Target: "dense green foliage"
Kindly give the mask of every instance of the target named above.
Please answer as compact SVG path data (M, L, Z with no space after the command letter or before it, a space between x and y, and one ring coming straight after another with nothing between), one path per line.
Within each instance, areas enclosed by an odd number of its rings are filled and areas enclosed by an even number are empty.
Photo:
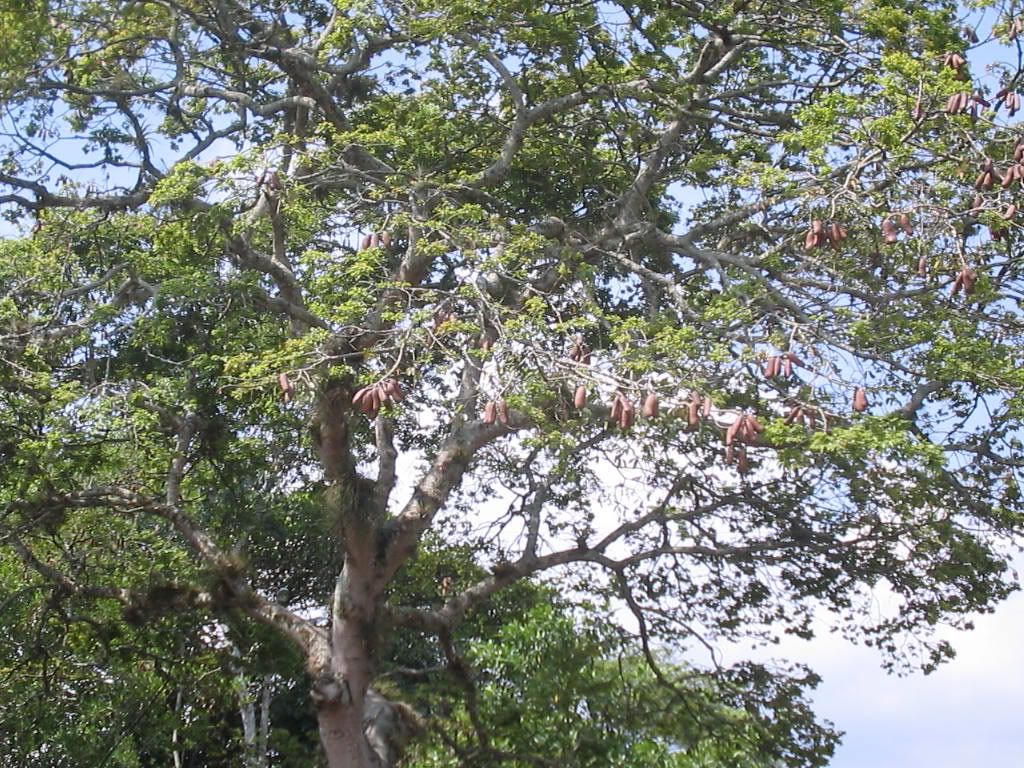
M1024 272L1016 207L1024 172L1024 137L1013 109L1023 73L1013 8L984 3L965 21L954 3L894 0L681 2L238 0L0 0L0 200L7 236L0 244L0 638L0 765L310 765L422 765L824 765L837 735L813 720L804 697L815 675L783 665L700 666L704 646L812 634L812 617L828 617L852 639L878 646L887 665L932 668L953 654L931 631L990 609L1015 586L1007 556L1021 532L1021 426L1024 419ZM869 610L880 593L892 611Z

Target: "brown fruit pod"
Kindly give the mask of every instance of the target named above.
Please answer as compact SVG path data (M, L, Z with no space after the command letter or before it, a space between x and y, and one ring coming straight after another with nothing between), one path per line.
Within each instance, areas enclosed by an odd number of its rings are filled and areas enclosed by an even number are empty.
M963 283L963 276L962 272L958 273L952 285L951 290L951 295L953 296L957 295L960 291L962 287Z
M733 448L731 445L727 445L725 449L725 463L730 465L733 461Z
M748 415L744 414L740 417L739 426L736 436L739 441L747 443L752 442L755 436L751 427Z
M609 418L611 422L616 423L620 421L623 409L623 398L618 392L614 397L610 411Z
M702 413L704 418L708 418L711 414L712 402L710 397L704 397L702 405Z
M726 446L731 446L739 432L743 424L744 416L740 414L727 429L725 435L725 442Z
M984 200L981 195L975 195L972 201L972 206L969 212L972 213L976 213L982 210L984 204Z
M975 274L970 268L965 267L962 271L961 274L963 289L965 294L969 295L973 293L976 279Z
M509 410L506 401L502 399L497 400L496 408L498 421L505 426L509 426Z
M378 248L380 244L380 239L379 234L375 233L371 235L370 248Z
M384 385L385 389L395 403L401 403L405 398L399 383L396 379L390 378L384 381Z
M841 242L846 239L848 236L847 230L840 224L833 222L830 227L829 234L831 240L836 243Z
M811 225L811 232L816 238L820 238L825 232L824 224L821 220L813 219Z
M802 415L802 408L799 406L793 406L789 411L787 415L784 420L784 424L791 424L797 421Z
M699 407L699 401L691 400L688 404L687 412L688 428L694 428L698 427L700 422Z
M764 374L767 379L771 379L778 375L779 363L779 356L770 356L768 359L764 367Z
M981 171L976 178L974 185L975 189L983 189L987 187L992 187L989 179L989 175L987 171Z
M385 248L389 247L391 243L391 237L389 232L385 230L380 233L379 240L381 246Z
M362 237L360 250L366 250L371 247L372 239L372 235L368 234Z
M290 401L294 392L294 388L286 373L283 372L278 375L278 382L282 393L282 397L285 403L291 402Z
M1002 215L1002 219L1007 221L1013 219L1017 212L1017 207L1015 204L1011 203L1003 213Z
M884 243L889 244L894 244L898 241L898 237L896 229L892 221L888 217L882 221L881 228Z
M635 423L635 410L632 402L628 399L624 399L622 413L620 417L620 425L622 429L628 429Z
M497 418L496 403L493 401L488 401L483 410L482 419L483 423L489 425L493 424Z
M585 406L587 397L587 391L585 386L579 385L576 389L574 395L573 402L575 409L581 409Z
M904 233L909 236L913 234L913 228L909 214L904 213L899 216L899 223Z
M355 393L352 399L352 404L362 409L365 400L369 394L371 387L363 387Z
M748 414L747 417L749 427L752 431L755 436L763 432L764 428L755 415Z
M737 453L737 466L740 474L746 474L749 469L747 454L747 451L745 447L741 447Z
M792 376L793 364L793 357L787 353L783 359L783 376L788 379Z
M917 269L917 274L922 277L927 277L927 260L925 256L921 256L918 260Z
M805 236L804 242L804 246L805 250L810 251L815 247L817 238L811 230L808 230Z
M863 387L857 387L854 392L852 406L854 411L860 413L865 411L869 405L866 397L866 393Z
M659 405L656 393L651 392L645 399L642 406L642 413L647 418L656 418L659 411Z

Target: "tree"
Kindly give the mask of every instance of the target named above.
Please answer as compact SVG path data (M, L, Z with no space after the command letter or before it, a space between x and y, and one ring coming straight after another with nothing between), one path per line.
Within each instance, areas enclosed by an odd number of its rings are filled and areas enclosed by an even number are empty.
M644 696L716 704L697 719L744 711L732 725L793 765L823 763L832 740L802 717L801 692L812 676L749 664L699 672L665 650L812 632L811 616L827 612L851 637L880 647L888 663L932 667L953 653L929 631L991 608L1014 587L1006 553L1021 527L1022 289L1015 202L1024 152L1016 122L1021 57L982 72L968 59L1014 40L1024 26L1007 4L993 30L963 27L952 2L583 3L271 0L7 0L0 7L11 44L0 54L4 144L0 196L11 229L0 259L0 492L6 624L37 633L5 647L6 667L40 674L39 701L63 729L46 659L92 658L99 675L131 682L107 703L164 697L169 712L149 734L178 733L174 676L197 681L202 664L222 665L209 700L229 701L240 670L221 660L229 640L282 649L256 662L239 648L243 674L306 675L327 765L392 766L425 717L381 676L402 652L410 668L460 681L466 701L500 697L464 650L493 636L514 643L516 620L500 611L486 633L477 623L508 592L535 580L559 587L579 625L596 604L620 616L651 675ZM544 762L544 744L465 710L473 751L443 741L461 763ZM431 535L459 554L426 585L410 578ZM888 590L899 610L879 618L865 610L873 588ZM134 661L156 651L172 660L143 680ZM178 753L167 740L128 747L143 764L149 748Z

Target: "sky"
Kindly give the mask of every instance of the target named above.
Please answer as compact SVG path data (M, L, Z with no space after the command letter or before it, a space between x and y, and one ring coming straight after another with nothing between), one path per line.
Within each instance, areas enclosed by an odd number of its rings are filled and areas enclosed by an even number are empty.
M830 765L836 768L1016 768L1024 763L1024 730L1020 712L1024 683L1024 594L1016 592L993 613L977 617L974 631L944 633L957 651L957 657L929 675L915 674L899 678L881 669L881 657L875 649L855 646L835 635L826 635L810 641L788 640L774 651L777 656L807 664L824 678L813 698L818 717L830 720L846 734ZM1024 564L1024 557L1017 558L1018 571Z

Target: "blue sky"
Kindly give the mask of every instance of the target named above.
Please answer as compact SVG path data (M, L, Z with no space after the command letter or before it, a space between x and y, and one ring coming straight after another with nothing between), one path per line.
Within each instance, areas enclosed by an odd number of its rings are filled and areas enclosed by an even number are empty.
M777 650L778 655L808 664L824 678L814 697L817 715L832 721L846 734L831 764L835 768L965 768L976 766L1015 768L1024 764L1024 726L1021 722L1020 706L1024 687L1024 594L1017 592L990 614L977 617L975 631L944 633L957 650L957 657L928 676L919 673L903 677L888 675L881 667L881 657L874 649L855 646L833 634L807 642L792 639ZM1018 558L1017 567L1024 566L1024 558Z

